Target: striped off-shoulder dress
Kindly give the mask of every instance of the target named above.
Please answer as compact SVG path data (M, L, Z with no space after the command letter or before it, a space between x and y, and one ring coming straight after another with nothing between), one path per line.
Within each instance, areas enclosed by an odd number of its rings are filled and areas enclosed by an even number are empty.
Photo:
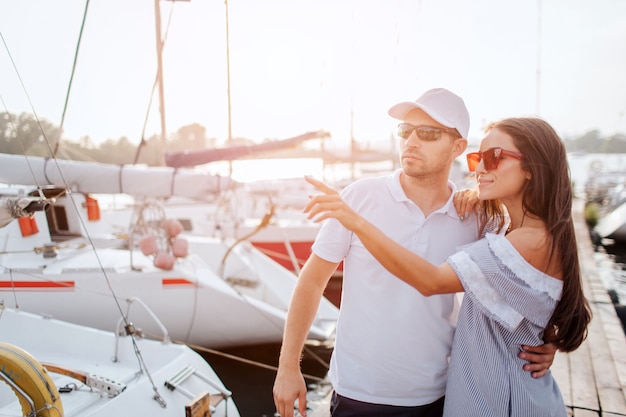
M524 361L517 357L523 344L533 346L541 345L543 332L561 296L562 282L536 269L526 261L503 235L487 234L485 238L464 248L459 252L449 257L448 261L462 282L465 292L452 349L445 400L444 416L502 417L506 416L525 417L567 416L561 393L550 372L544 377L537 379L532 378L529 372L523 370Z

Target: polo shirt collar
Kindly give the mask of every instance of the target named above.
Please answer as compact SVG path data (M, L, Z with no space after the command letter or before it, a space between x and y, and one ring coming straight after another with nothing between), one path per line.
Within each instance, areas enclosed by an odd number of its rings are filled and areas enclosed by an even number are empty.
M400 181L400 176L402 171L401 167L392 174L387 177L387 184L388 188L393 198L398 202L410 201L402 189ZM453 203L453 198L457 190L457 188L453 181L448 180L448 187L453 191L445 204L440 208L435 211L435 213L442 213L459 220L459 216Z

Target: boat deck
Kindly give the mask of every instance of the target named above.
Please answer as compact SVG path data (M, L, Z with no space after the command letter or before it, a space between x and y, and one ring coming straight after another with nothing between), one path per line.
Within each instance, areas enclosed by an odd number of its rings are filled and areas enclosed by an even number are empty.
M583 214L584 201L577 199L574 203L573 214L576 228L583 279L584 291L591 305L594 317L590 325L588 339L573 353L557 353L551 370L560 387L569 415L575 417L607 417L626 416L626 337L609 295L601 280L597 265L593 256L593 249ZM329 417L328 402L308 414L311 417Z

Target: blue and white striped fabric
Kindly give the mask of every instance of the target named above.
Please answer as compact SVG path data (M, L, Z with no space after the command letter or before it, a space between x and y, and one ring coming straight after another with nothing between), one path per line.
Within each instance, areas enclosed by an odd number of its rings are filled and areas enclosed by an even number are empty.
M505 417L545 417L549 416L568 417L559 388L550 373L537 380L522 368L525 362L517 357L522 344L534 346L543 344L542 338L543 332L561 296L562 282L541 272L525 261L506 238L501 235L487 234L485 238L467 247L447 259L458 275L465 289L465 294L454 339L448 376L444 416Z

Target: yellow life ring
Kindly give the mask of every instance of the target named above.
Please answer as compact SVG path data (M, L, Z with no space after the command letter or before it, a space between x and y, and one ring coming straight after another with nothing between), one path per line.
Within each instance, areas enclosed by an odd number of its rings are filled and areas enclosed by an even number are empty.
M0 342L0 379L7 383L17 396L22 409L23 415L39 417L63 417L64 413L59 393L54 383L44 367L34 357L24 350L12 344Z

